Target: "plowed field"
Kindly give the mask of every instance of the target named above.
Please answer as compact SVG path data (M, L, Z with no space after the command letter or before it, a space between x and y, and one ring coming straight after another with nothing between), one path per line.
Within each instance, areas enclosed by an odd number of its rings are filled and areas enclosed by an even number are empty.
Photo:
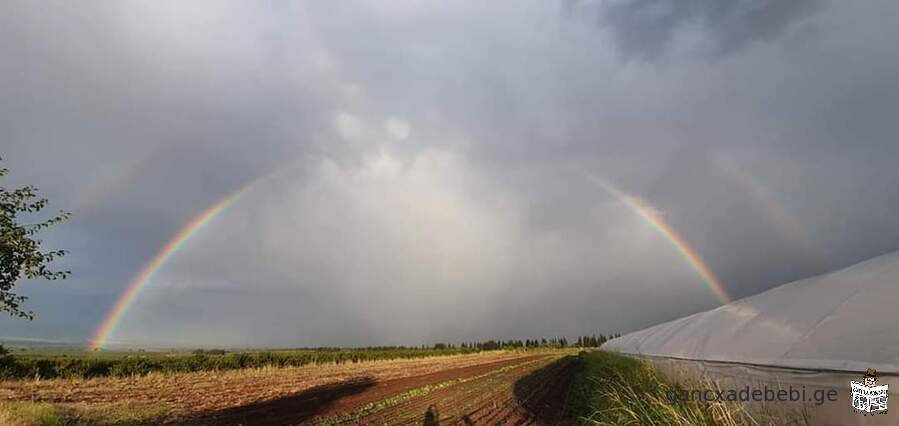
M7 382L0 384L0 399L50 402L61 407L92 407L94 412L125 403L146 407L164 407L166 415L150 420L155 423L274 425L293 424L420 424L440 425L499 424L566 424L565 404L575 365L575 359L559 352L500 352L495 353L349 365L272 369L231 372L74 381L37 381Z

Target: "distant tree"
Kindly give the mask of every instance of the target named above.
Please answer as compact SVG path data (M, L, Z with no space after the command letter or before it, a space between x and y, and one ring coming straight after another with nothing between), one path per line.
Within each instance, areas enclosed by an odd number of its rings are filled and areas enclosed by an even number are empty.
M28 298L13 293L13 288L21 278L33 279L40 278L52 280L67 278L69 271L51 271L47 265L56 258L66 255L66 250L40 251L41 240L35 238L36 234L42 230L69 218L70 214L63 211L47 220L34 223L20 223L21 219L20 215L37 213L46 207L48 200L37 196L39 190L31 185L12 190L0 186L0 312L4 311L15 317L33 319L33 312L22 309L21 304ZM0 177L6 176L8 169L0 167Z
M6 348L0 345L0 372L6 369L13 361L13 357Z

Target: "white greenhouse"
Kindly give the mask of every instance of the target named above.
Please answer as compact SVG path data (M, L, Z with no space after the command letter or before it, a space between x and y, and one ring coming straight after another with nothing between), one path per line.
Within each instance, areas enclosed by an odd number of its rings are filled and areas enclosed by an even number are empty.
M807 409L812 424L899 424L899 414L883 414L888 394L875 401L856 399L854 409L850 381L862 382L865 371L871 367L878 372L877 390L884 393L887 384L891 395L899 388L899 252L894 252L830 273L789 283L719 307L621 336L606 343L604 349L647 359L662 371L680 381L701 376L713 379L723 387L768 386L793 387L806 390L806 404L786 403L777 405ZM810 400L815 391L824 392L833 389L838 393L838 401L819 403Z

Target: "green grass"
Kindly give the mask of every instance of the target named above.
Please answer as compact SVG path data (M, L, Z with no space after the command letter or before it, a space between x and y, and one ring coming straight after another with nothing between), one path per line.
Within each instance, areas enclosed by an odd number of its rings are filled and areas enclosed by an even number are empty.
M723 425L766 424L770 422L752 417L738 402L670 401L667 396L670 391L681 389L678 385L671 384L659 375L649 364L639 360L603 351L581 352L579 370L573 384L569 405L571 411L578 424L625 425ZM802 420L780 417L770 424L801 424ZM700 388L716 388L717 384L708 379L693 387Z
M496 350L539 350L565 347L567 342L563 339L508 340L493 340L460 344L437 343L431 346L384 346L349 348L328 347L312 348L253 350L198 349L188 352L184 350L157 351L140 349L132 350L110 350L88 351L82 346L72 344L60 345L7 345L10 354L3 353L4 346L0 344L0 379L69 379L113 376L124 377L147 374L152 372L177 373L273 367L295 367L313 364L335 364L382 360L408 359L474 353ZM594 344L604 341L602 337L583 338Z
M151 372L178 373L204 371L217 371L269 367L293 367L314 364L334 364L381 360L406 359L480 352L470 348L434 349L394 348L388 349L366 348L362 349L314 349L302 350L234 352L217 355L182 353L161 353L119 352L114 354L70 353L17 354L10 356L0 356L0 379L63 378L84 378L109 376L122 377L147 374Z
M72 426L79 425L79 423L70 421L52 405L48 403L20 402L0 402L0 424L11 426L30 426L34 425L45 426Z
M128 402L96 405L84 404L54 404L41 402L19 401L0 402L0 425L8 426L136 426L153 425L163 423L184 426L196 426L200 423L185 421L173 421L167 409L153 405L129 403Z

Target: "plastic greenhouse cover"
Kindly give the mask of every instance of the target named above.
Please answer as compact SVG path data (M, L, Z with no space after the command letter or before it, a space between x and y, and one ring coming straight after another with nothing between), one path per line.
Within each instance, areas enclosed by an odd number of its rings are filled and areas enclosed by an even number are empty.
M701 361L714 361L824 371L858 372L872 367L883 373L899 373L899 252L894 252L830 273L785 284L756 295L710 310L630 333L605 343L604 349L630 354Z

